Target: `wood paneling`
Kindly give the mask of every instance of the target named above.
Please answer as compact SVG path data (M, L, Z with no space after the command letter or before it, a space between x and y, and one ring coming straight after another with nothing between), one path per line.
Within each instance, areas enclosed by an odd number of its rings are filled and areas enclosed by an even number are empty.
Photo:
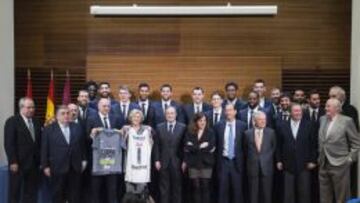
M254 80L259 78L263 78L268 82L268 86L281 86L281 58L261 57L254 58L248 57L170 57L166 58L163 57L129 57L90 55L88 58L87 78L102 81L108 81L112 84L114 93L116 94L118 84L129 84L135 91L139 82L146 81L152 86L156 97L160 86L165 83L170 83L174 88L174 97L184 102L188 101L190 95L191 89L196 86L202 86L209 95L213 90L224 90L224 84L230 80L238 82L240 86L239 92L242 94L247 91Z
M120 73L124 71L133 71L128 68L133 67L139 72L144 72L144 76L150 72L155 72L150 78L137 75L136 80L148 80L154 87L163 82L166 75L170 75L167 69L178 70L175 81L187 81L175 86L178 96L186 93L191 85L195 84L194 77L201 71L206 75L212 73L214 83L206 81L203 85L207 90L213 89L212 84L221 85L217 88L223 88L223 82L234 77L240 83L243 89L249 85L251 80L256 77L265 77L270 85L280 83L275 77L267 77L267 72L261 72L269 66L257 66L246 70L236 66L245 58L255 60L250 64L255 64L263 58L276 58L280 59L279 68L283 70L335 70L340 69L349 72L351 1L337 0L305 0L301 1L277 0L235 0L230 2L235 5L260 4L275 4L279 6L278 15L271 17L267 16L257 17L244 16L240 17L96 17L89 15L89 6L93 4L126 5L134 3L148 5L160 4L174 5L227 4L227 0L91 0L63 0L59 1L41 0L15 0L15 45L16 67L41 67L47 70L52 67L59 67L63 73L67 68L78 67L88 73L86 77L98 80L111 79L112 84L117 85L128 80L129 73ZM241 76L231 75L224 71L233 67ZM16 88L22 88L21 82L17 81ZM108 77L103 74L102 69L108 73ZM203 81L203 76L199 76L199 81ZM219 74L213 74L216 68ZM126 68L122 63L126 63Z

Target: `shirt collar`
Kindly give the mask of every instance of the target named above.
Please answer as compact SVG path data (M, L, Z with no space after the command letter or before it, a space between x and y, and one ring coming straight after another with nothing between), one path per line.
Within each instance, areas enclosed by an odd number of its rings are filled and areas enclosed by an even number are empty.
M214 115L216 113L221 114L222 110L221 106L219 109L213 109Z
M104 115L103 114L99 112L100 113L98 113L101 119L104 119L104 117L109 118L109 115L108 114Z

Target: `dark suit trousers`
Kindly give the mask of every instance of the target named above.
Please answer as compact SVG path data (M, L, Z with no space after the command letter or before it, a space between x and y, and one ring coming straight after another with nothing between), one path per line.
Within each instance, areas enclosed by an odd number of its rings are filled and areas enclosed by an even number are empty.
M93 203L102 203L106 202L111 203L117 202L117 187L118 179L119 175L105 175L97 176L93 175L91 180L92 186ZM101 191L104 186L107 201L103 200L104 195L101 195Z
M263 176L260 174L257 176L248 177L249 188L250 192L250 203L271 203L272 201L272 193L273 177L272 175L268 176Z
M236 169L236 166L234 160L230 160L226 158L222 158L221 163L219 174L219 197L218 202L221 203L242 203L243 201L242 175L241 172Z
M319 174L320 194L320 203L332 203L334 198L337 203L343 203L347 201L350 197L350 170L351 164L347 163L341 166L331 166L326 160L326 163L320 164Z
M68 173L59 175L52 175L50 178L50 185L52 193L51 194L53 203L62 203L66 202L66 200L70 203L76 203L80 202L81 190L80 188L81 184L81 173L77 172L76 172L72 169L70 169Z
M182 201L182 178L181 169L180 165L176 166L172 166L174 165L170 163L167 168L161 168L159 172L160 195L160 202L163 203L181 203Z
M310 171L309 171L305 169L299 174L295 175L286 171L284 173L284 202L289 203L309 203L311 198L310 194L311 184L310 185L311 181L310 182L311 175Z
M9 168L9 197L8 202L13 203L21 202L26 203L36 203L37 201L37 195L40 177L40 170L36 167L34 166L30 169L25 171L21 170L16 173L12 173ZM21 190L23 191L23 195L20 201L20 198Z

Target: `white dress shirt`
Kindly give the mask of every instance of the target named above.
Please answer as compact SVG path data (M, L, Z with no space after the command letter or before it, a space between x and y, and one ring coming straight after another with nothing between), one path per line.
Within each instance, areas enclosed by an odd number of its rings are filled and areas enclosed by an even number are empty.
M292 133L295 139L297 138L297 134L299 129L300 121L296 121L292 119L291 118L290 122Z
M69 143L70 145L70 130L69 125L66 125L59 123L60 129L61 127L62 134L63 134L65 139L68 145Z
M108 115L104 115L99 112L99 115L101 119L101 121L104 127L105 127L104 118L104 117L108 118L106 120L108 128L111 129L111 127L109 119L109 115L107 114Z
M194 113L198 113L204 111L202 110L203 108L203 103L198 104L194 103ZM199 109L199 112L196 111Z

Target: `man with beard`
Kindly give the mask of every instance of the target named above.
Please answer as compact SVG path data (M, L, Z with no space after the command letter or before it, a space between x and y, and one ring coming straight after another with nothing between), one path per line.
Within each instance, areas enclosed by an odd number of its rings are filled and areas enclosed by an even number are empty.
M139 106L144 116L144 119L143 123L150 126L153 126L153 122L152 124L154 111L153 104L153 102L149 99L150 93L150 88L149 84L145 83L140 83L138 86L138 99L136 102Z
M293 100L294 102L300 104L304 110L305 109L307 108L306 97L304 90L300 89L296 89L294 92L293 96Z
M265 81L262 79L258 79L254 81L253 87L253 91L257 93L259 96L259 106L264 109L272 107L271 106L272 102L265 97L266 90Z
M98 98L97 98L89 103L89 106L97 111L98 109L97 110L98 105L97 105L99 100L102 98L106 98L109 99L111 107L117 103L113 98L111 92L111 90L110 83L106 82L101 82L99 85L98 94Z
M226 95L226 99L223 102L223 109L226 105L227 104L233 104L237 112L238 112L242 109L246 107L245 102L244 103L241 99L237 98L238 84L234 82L228 82L225 86Z
M86 82L86 84L84 86L84 90L86 90L89 94L89 101L94 101L96 99L98 88L98 86L96 82L91 80L91 81Z

